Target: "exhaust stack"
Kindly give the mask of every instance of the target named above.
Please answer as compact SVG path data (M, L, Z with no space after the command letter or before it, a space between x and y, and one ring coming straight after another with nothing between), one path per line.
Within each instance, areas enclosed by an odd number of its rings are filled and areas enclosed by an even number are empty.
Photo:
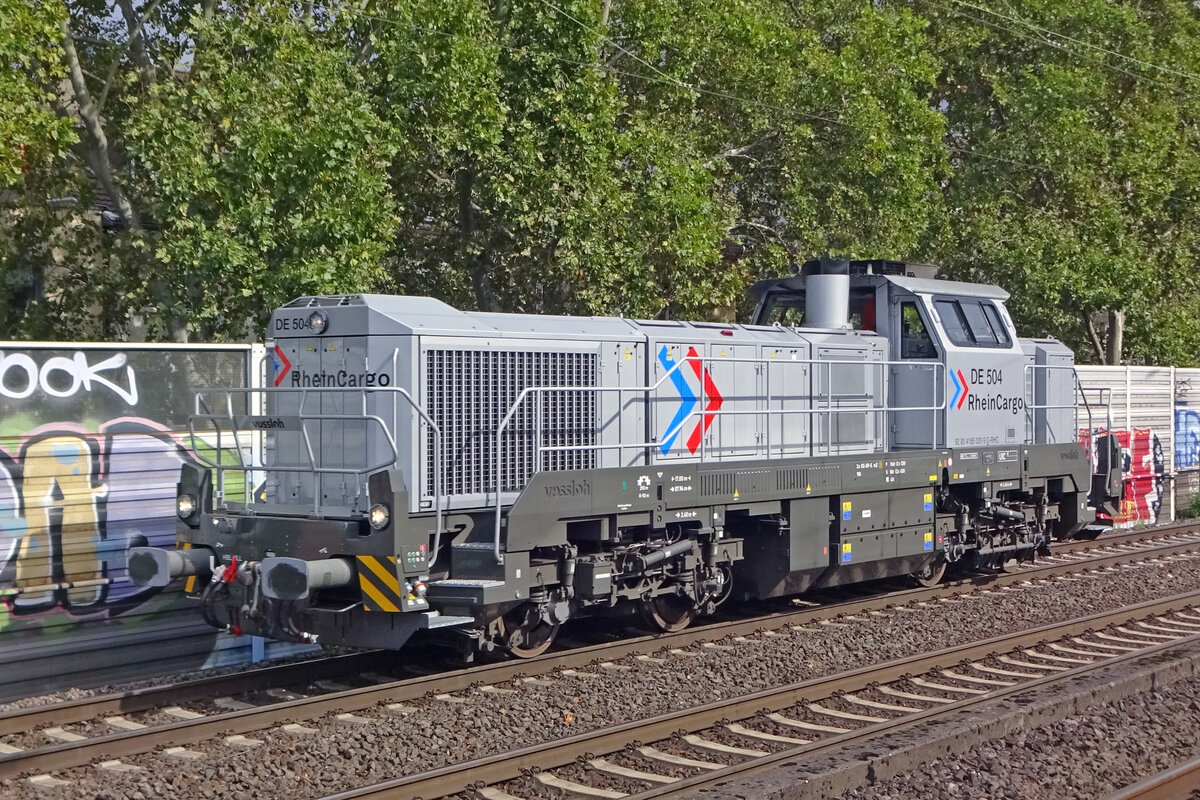
M816 271L807 275L805 286L806 292L804 327L834 330L849 329L849 261L823 256L820 260Z

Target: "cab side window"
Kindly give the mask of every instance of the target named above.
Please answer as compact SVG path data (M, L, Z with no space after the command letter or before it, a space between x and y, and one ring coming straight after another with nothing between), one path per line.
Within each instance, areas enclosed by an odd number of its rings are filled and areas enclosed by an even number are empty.
M1006 348L1011 346L1011 338L1001 317L994 305L986 301L963 299L959 300L937 299L935 305L948 339L956 346L971 347Z
M900 305L900 314L901 358L937 358L937 352L934 346L926 324L915 301L903 301Z

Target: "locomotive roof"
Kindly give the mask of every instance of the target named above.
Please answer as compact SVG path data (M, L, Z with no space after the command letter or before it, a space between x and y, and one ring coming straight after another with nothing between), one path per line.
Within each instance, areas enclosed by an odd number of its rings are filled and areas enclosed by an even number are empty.
M361 313L343 316L335 332L345 335L361 335L369 329L371 333L399 335L416 334L473 335L489 337L520 336L532 334L569 336L574 339L625 339L638 335L635 326L628 320L612 317L593 317L460 311L434 297L363 294L355 295L304 297L293 300L274 313L276 318L294 309L325 308L349 308ZM296 329L295 335L305 335L304 330Z
M876 286L886 283L890 283L907 292L923 294L937 294L984 298L1004 301L1011 297L1009 293L995 285L956 281L937 278L922 278L903 275L856 274L849 277L851 287ZM751 286L750 293L756 300L760 300L769 292L778 290L787 291L804 291L808 276L797 275L782 278L770 279L757 282Z
M904 276L883 276L885 280L909 292L925 294L948 294L1002 300L1007 300L1011 295L1001 288L994 285L936 279L919 278Z

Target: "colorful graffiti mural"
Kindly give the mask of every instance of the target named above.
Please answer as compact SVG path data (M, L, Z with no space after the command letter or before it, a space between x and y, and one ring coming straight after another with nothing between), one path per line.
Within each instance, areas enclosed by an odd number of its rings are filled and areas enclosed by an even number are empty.
M1177 408L1175 412L1174 429L1174 443L1175 465L1176 469L1193 469L1200 468L1200 412L1187 408Z
M1131 527L1142 524L1154 524L1161 520L1166 472L1163 450L1158 436L1149 428L1135 428L1131 430L1113 430L1110 434L1116 437L1121 449L1121 466L1124 479L1124 495L1119 514L1110 520L1115 527ZM1093 445L1092 459L1094 468L1096 464L1096 437L1106 432L1098 428L1090 438ZM1087 431L1081 431L1081 442L1086 444L1089 440ZM1108 520L1108 516L1101 512L1097 515L1100 520Z
M102 645L104 632L124 633L184 606L182 595L174 589L162 592L132 585L126 577L125 556L128 547L147 544L170 547L175 533L174 499L180 464L199 450L212 459L218 455L207 441L192 438L186 425L193 387L208 385L246 386L248 348L182 350L178 349L11 348L0 351L0 638L0 681L13 676L39 647L55 644L61 654L63 635L100 634L80 638L81 653ZM145 645L130 660L153 657Z
M145 418L122 418L102 423L94 433L77 426L51 424L27 433L16 455L0 450L0 520L3 524L0 554L9 575L0 572L0 585L6 585L14 615L43 612L58 608L74 616L119 613L146 591L123 581L125 551L131 546L153 543L168 547L174 539L174 484L187 453L167 428Z

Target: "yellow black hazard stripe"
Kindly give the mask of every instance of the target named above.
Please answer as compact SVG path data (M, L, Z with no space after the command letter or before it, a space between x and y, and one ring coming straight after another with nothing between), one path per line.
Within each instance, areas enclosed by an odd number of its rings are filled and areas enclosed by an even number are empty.
M399 612L401 608L401 588L396 572L396 556L382 558L371 556L357 556L358 578L365 610L370 611Z
M191 575L186 578L184 589L185 593L190 594L196 593L197 589L197 575ZM184 550L191 549L192 545L186 542L178 543L177 549Z

